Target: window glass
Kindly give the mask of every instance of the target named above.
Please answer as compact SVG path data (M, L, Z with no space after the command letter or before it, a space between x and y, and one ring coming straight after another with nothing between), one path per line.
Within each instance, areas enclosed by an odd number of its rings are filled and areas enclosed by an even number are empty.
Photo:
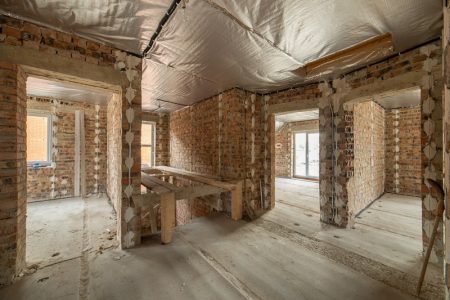
M28 115L27 118L27 161L32 162L50 162L49 151L49 116L40 116Z
M150 167L154 165L153 160L153 155L154 155L153 151L154 129L154 125L151 123L147 123L143 122L141 128L141 165L145 166Z

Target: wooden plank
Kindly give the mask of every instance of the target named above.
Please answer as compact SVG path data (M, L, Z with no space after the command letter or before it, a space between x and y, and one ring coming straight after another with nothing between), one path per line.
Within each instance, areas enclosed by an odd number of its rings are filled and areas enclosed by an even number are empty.
M208 185L203 185L199 186L192 186L181 188L177 191L175 193L175 198L176 200L187 199L206 196L210 195L219 194L223 192L227 192L227 190L220 188Z
M171 191L177 191L179 188L172 184L168 182L162 180L153 176L147 174L143 172L141 172L141 182L144 186L148 185L153 187L155 184L158 185L162 186L167 189Z
M161 195L161 241L163 244L167 244L171 242L172 238L172 232L175 225L176 220L175 215L176 211L175 194L173 193L168 193Z
M183 177L196 181L214 186L228 190L232 190L235 188L235 184L227 182L216 180L217 177L207 176L196 173L183 170L165 166L159 166L154 168L160 170L169 174Z
M236 182L235 189L231 191L231 218L234 220L238 220L242 219L242 181Z

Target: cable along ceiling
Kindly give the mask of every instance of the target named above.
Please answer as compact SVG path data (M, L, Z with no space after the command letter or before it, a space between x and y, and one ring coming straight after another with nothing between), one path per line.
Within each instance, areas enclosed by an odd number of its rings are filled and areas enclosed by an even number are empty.
M442 29L442 2L437 0L392 0L388 1L354 0L206 0L120 0L48 0L0 0L0 12L9 15L111 45L122 50L141 55L148 46L162 19L168 20L152 42L143 64L142 96L143 110L173 111L207 98L234 87L239 87L256 92L264 93L307 82L312 78L298 71L309 63L375 37L390 34L394 48L387 52L380 52L378 56L403 51L439 37ZM352 61L352 68L366 65L369 55L362 55ZM180 2L170 17L166 16L168 10L176 2ZM346 71L342 67L339 72Z

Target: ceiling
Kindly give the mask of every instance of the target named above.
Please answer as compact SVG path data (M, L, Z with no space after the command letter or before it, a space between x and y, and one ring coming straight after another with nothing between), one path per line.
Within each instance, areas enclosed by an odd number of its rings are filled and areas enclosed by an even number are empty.
M392 109L401 108L414 107L420 105L421 96L421 92L420 88L415 88L413 89L409 89L386 95L374 97L373 100L379 104L386 109Z
M442 29L442 2L438 0L385 0L381 1L356 0L182 0L154 41L143 65L143 110L173 111L234 87L240 87L254 92L265 93L312 80L292 72L311 62L374 37L388 33L392 35L394 50L400 52L439 37ZM45 25L67 31L135 53L142 54L172 1L166 0L100 0L96 1L82 0L54 0L50 1L36 0L0 0L0 11ZM360 60L351 67L367 64L367 61Z
M76 34L91 40L97 41L140 55L148 44L158 25L173 0L65 0L0 0L0 12L6 14L59 30Z
M285 123L303 121L319 119L319 110L317 109L318 110L305 111L288 113L284 114L276 115L275 119L276 121Z
M26 88L28 96L44 97L48 97L67 100L68 101L83 102L92 104L105 105L112 98L113 93L106 90L73 83L54 81L37 77L29 76L27 79Z

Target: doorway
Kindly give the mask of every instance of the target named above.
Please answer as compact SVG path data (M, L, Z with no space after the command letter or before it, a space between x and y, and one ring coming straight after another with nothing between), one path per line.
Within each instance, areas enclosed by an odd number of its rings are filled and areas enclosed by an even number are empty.
M108 227L108 233L115 237L115 218L105 196L106 188L107 166L115 164L107 159L108 132L107 127L108 114L107 109L115 93L105 89L96 88L70 82L53 80L38 76L30 75L26 80L27 106L27 153L27 183L26 262L28 267L39 268L80 257L85 243L84 237L88 212L91 208L104 205L104 214L108 221L98 225Z

